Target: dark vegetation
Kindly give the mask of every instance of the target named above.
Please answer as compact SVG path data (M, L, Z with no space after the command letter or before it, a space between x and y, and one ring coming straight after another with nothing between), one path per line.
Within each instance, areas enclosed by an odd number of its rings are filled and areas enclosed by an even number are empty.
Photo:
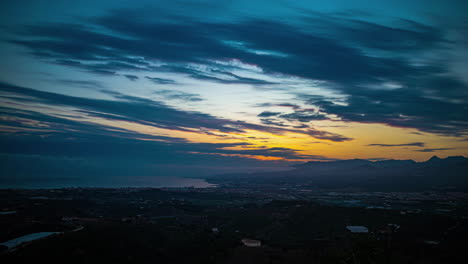
M238 194L227 194L220 192L205 193L192 190L166 191L154 189L72 189L66 190L0 191L1 208L14 209L18 213L10 215L0 215L1 241L35 232L52 231L65 231L62 234L36 241L12 251L4 251L0 255L0 263L33 263L40 259L46 259L48 263L465 263L468 255L468 217L466 204L462 204L449 214L427 212L404 214L396 210L387 210L330 206L311 201L293 200L277 200L261 203ZM243 237L262 240L262 248L248 248L239 243ZM370 232L366 234L353 234L346 230L346 225L360 225L368 227ZM385 233L389 224L397 224L401 227L391 234ZM84 226L83 230L72 232L77 226ZM215 226L220 232L213 232Z

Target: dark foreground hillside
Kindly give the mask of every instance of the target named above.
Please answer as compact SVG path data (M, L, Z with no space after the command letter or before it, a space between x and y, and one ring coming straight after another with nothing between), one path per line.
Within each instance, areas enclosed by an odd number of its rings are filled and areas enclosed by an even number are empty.
M312 200L260 200L243 195L219 191L206 192L188 189L172 190L144 189L70 189L72 190L0 191L1 208L15 211L11 214L0 215L0 242L30 233L49 231L61 231L65 232L8 250L4 248L0 256L0 263L34 263L42 259L49 263L412 263L465 263L468 258L468 225L466 201L453 205L450 210L436 210L441 203L432 209L405 211L324 205ZM261 241L261 247L247 247L240 242L244 237ZM345 226L362 226L368 228L368 233L351 233Z

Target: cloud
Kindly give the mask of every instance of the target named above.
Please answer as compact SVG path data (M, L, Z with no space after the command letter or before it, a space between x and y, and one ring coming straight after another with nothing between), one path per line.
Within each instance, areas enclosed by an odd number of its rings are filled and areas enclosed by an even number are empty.
M303 102L319 107L321 115L294 114L284 117L304 122L333 115L345 122L380 123L397 127L414 128L424 132L455 136L464 136L468 129L468 116L461 114L466 112L468 100L467 84L450 74L447 60L432 60L423 55L429 53L439 54L453 43L446 39L442 29L409 20L397 20L390 26L380 23L327 14L306 13L301 19L301 23L287 23L264 19L245 19L230 23L222 22L203 22L195 18L188 23L140 17L138 12L121 10L87 20L89 24L46 24L17 28L8 42L27 48L34 55L46 61L77 68L100 74L119 74L130 71L168 72L187 75L192 78L227 84L272 85L270 81L240 75L233 69L258 70L267 75L281 75L325 82L336 92L347 97L344 103L338 103L330 98L319 99L306 96L302 97ZM239 65L220 64L220 62L237 60ZM226 41L243 45L227 45ZM159 84L168 82L154 79ZM165 62L160 66L154 61ZM272 56L272 54L284 54L284 56ZM270 51L265 53L251 51Z
M25 28L18 31L24 38L10 40L13 43L28 47L36 55L48 60L57 59L82 62L74 65L94 71L106 71L111 73L121 70L158 69L146 60L153 59L170 62L187 63L207 63L207 58L222 60L236 58L248 64L257 65L269 72L277 72L311 79L326 80L343 83L375 80L379 78L388 78L415 73L415 69L396 59L378 58L367 56L354 47L343 45L342 41L326 38L317 33L305 33L299 28L282 23L265 20L250 20L235 24L207 23L193 21L189 24L178 24L136 19L134 11L124 15L121 11L94 19L94 25L119 34L119 36L91 30L83 25L67 24L38 25ZM248 47L261 50L272 50L292 55L287 57L264 56L224 44L220 39L239 39L246 43ZM362 23L361 27L356 26L356 34L361 30L366 34L368 25ZM319 22L326 27L332 27L330 19L324 19ZM96 58L107 58L109 62L96 64ZM188 70L191 68L184 67L179 70ZM334 65L334 67L324 67L324 65ZM145 60L135 58L148 58Z
M109 177L125 176L129 177L144 176L208 176L212 174L241 171L262 168L270 170L278 166L287 166L288 161L278 162L263 161L255 159L262 156L282 159L307 160L311 158L327 158L320 156L298 154L295 149L279 148L243 149L239 150L229 149L235 147L250 147L249 143L244 142L224 143L193 143L181 138L166 136L154 136L120 128L92 123L64 111L62 116L53 116L48 114L2 106L0 110L0 162L3 172L0 178L4 180L19 180L23 178L43 178L58 177L67 178L71 177L103 179ZM112 114L90 113L100 118L114 118Z
M280 112L273 112L265 111L257 115L259 117L269 117L276 116L282 113Z
M153 77L145 76L145 78L151 81L156 84L173 84L176 82L173 80L168 79Z
M258 157L276 157L280 159L306 160L313 159L328 159L325 156L299 154L296 149L284 148L261 148L253 149L251 145L245 142L223 143L193 143L181 138L166 136L154 136L116 127L96 124L66 111L57 116L45 113L9 107L2 102L0 109L0 162L3 172L0 178L4 180L18 180L32 177L40 179L53 177L68 178L72 177L104 179L110 177L114 178L120 176L132 177L141 176L207 176L218 173L236 172L261 168L271 170L278 166L284 166L291 163L264 161L254 159ZM79 110L79 112L101 118L114 119L114 114ZM245 147L240 150L230 149L234 147ZM29 97L34 93L30 90ZM92 101L85 101L91 105Z
M10 136L2 135L0 142L2 150L0 154L0 163L3 172L0 176L1 181L5 183L8 180L20 181L24 178L29 179L71 178L75 177L83 179L98 180L109 178L114 179L120 176L125 176L130 180L136 177L147 176L151 177L164 176L210 176L217 173L237 172L262 168L268 168L273 169L279 166L287 166L288 162L271 162L258 160L242 155L220 155L219 153L232 154L222 147L232 147L240 144L217 144L171 143L133 138L121 138L107 135L103 136L69 132L65 133L15 134Z
M298 150L289 148L279 147L269 148L263 147L253 149L231 150L217 150L215 154L237 155L250 156L248 155L255 156L259 156L283 158L287 159L298 160L309 160L313 159L328 160L332 160L324 156L318 155L312 155L302 154L298 153ZM245 147L249 147L247 144Z
M439 151L452 150L456 148L426 148L424 149L415 150L413 151L424 152L434 152Z
M207 114L196 112L187 112L178 110L170 107L162 103L148 99L127 95L112 91L102 90L104 92L113 97L114 100L93 99L80 97L75 97L69 96L0 83L0 90L5 94L0 97L14 102L19 101L23 106L41 104L62 108L73 108L78 109L70 114L77 118L83 115L89 117L93 117L105 119L109 121L122 121L165 129L201 133L206 130L229 133L243 133L247 130L253 130L276 134L283 134L287 132L291 132L315 136L307 131L278 127L274 127L226 119L218 118ZM180 94L172 95L178 98L193 98L188 95ZM322 138L327 132L318 135ZM332 136L329 140L333 140ZM337 139L341 140L339 136Z
M63 79L59 79L54 81L67 86L74 86L82 88L98 89L102 89L104 86L100 82L96 81L82 80Z
M301 108L297 105L289 103L259 103L254 105L256 107L271 107L275 106L278 107L282 107L295 109L299 109Z
M152 93L163 96L165 99L172 100L180 100L184 101L199 102L204 100L198 94L188 93L180 91L172 90L159 90Z
M148 135L125 129L102 125L85 121L76 121L69 118L80 118L72 114L68 115L64 113L56 116L29 110L0 106L0 133L6 137L17 135L21 136L34 135L38 137L68 138L72 138L76 139L82 137L91 135L91 136L107 138L137 138L143 140L152 140L170 143L177 143L186 142L185 139L173 137ZM99 113L88 112L80 110L79 112L89 113L88 114L105 118L112 118L112 115Z
M259 79L244 77L238 75L229 71L237 69L242 67L239 65L236 66L236 59L231 59L233 60L228 60L232 63L222 62L224 63L209 61L204 61L203 64L189 64L185 66L175 65L165 65L158 68L156 70L164 72L168 72L175 73L184 74L194 79L209 81L225 84L243 84L262 85L266 85L275 84L275 83Z
M366 146L370 146L387 147L394 147L409 146L424 147L425 145L425 143L423 142L410 142L412 143L395 144L376 144L378 143L373 144L369 144Z
M306 133L318 139L328 140L330 141L339 142L350 141L354 139L341 135L325 131L318 130L311 128L309 128Z
M2 84L0 88L2 91L17 94L26 95L30 97L29 101L33 103L41 103L54 106L63 107L73 107L80 108L82 112L87 113L92 116L101 117L111 120L135 122L140 124L169 129L188 131L187 128L204 128L213 129L224 132L242 132L245 127L261 129L267 129L269 128L240 122L220 119L214 117L207 114L186 112L176 110L158 102L143 98L125 95L115 92L107 91L108 95L113 95L117 100L105 100L74 97L14 86L6 84Z
M396 53L409 52L419 52L422 50L428 50L436 46L444 44L448 42L444 37L443 31L435 27L416 22L408 19L401 19L396 21L390 26L379 24L350 17L341 17L341 20L330 21L326 26L327 32L334 32L338 35L343 37L345 41L349 41L361 46L378 50L388 51ZM313 16L308 18L309 23L318 23L322 22L324 18L311 15ZM394 41L396 40L404 40L402 41Z
M131 81L135 81L139 79L139 77L135 75L127 74L125 74L124 77L125 77Z
M368 123L381 123L396 127L415 128L424 132L441 134L455 136L462 136L467 133L468 125L468 120L466 116L462 114L466 111L466 104L462 103L456 103L426 96L423 90L412 89L378 90L369 90L356 88L352 95L347 100L347 104L337 104L326 100L310 102L314 106L318 107L323 111L329 114L334 114L344 121ZM463 101L463 95L460 95L461 100Z
M327 120L328 118L326 115L315 112L307 111L295 111L294 113L284 114L279 116L279 118L282 118L290 121L294 121L305 122L305 123L316 120Z
M284 124L286 123L276 121L275 119L267 118L263 118L259 120L263 123L262 124L268 125L271 126L269 125L280 127L288 127L288 125Z

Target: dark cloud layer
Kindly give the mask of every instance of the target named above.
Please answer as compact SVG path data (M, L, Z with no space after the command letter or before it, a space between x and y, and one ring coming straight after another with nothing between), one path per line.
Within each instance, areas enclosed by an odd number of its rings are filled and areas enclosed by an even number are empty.
M216 173L222 173L287 165L287 162L274 163L252 159L244 155L276 157L301 160L326 159L326 157L300 154L296 150L287 148L231 149L226 148L250 146L247 142L225 143L191 143L184 139L167 136L155 136L87 121L83 116L112 120L119 120L174 129L182 129L182 124L189 125L186 119L204 119L204 122L194 121L192 129L205 122L205 127L224 129L224 124L232 125L231 130L241 129L240 124L236 128L230 120L217 119L212 116L178 111L152 101L115 94L121 101L108 101L73 97L38 91L1 83L0 96L1 101L0 112L0 162L3 172L0 180L17 180L27 177L78 177L153 176L206 176ZM54 114L40 107L33 107L39 103L52 106L77 108L70 113ZM161 114L157 119L148 113Z
M173 80L161 78L153 77L146 76L145 78L151 81L156 84L173 84L176 82Z
M284 114L279 116L279 118L285 119L291 121L307 122L321 120L325 120L329 119L323 114L317 113L318 112L302 111L295 111L294 113Z
M188 93L180 91L172 90L159 90L154 92L154 94L160 95L166 99L173 100L178 100L196 102L203 101L203 99L198 94Z
M424 149L416 150L414 151L423 152L435 152L439 151L452 150L456 148L426 148Z
M366 145L369 146L388 147L394 147L409 146L424 147L425 145L425 143L423 142L410 142L412 143L395 144L378 144L378 143Z
M129 74L126 74L123 76L132 81L138 80L139 78L138 76Z
M309 128L307 131L307 134L319 139L329 140L332 141L337 142L341 142L353 140L354 139L345 136L330 132L319 130L313 128Z
M276 73L329 82L335 90L348 96L347 104L337 104L329 100L312 100L306 96L302 100L321 108L322 113L333 114L345 121L385 124L400 127L414 128L426 132L459 136L465 134L468 128L467 110L468 90L466 84L450 74L446 62L415 64L410 61L425 51L441 49L451 44L444 36L443 30L409 20L400 20L389 26L360 20L321 14L309 14L302 19L306 27L267 20L245 20L234 23L212 23L195 21L172 23L144 19L129 11L117 11L104 16L88 20L91 25L67 24L53 24L30 26L15 30L18 35L9 39L11 43L27 47L32 54L50 62L76 67L100 74L118 74L122 71L134 71L145 70L186 74L194 78L224 83L246 83L254 85L270 84L262 80L242 77L232 73L228 65L214 65L214 60L223 61L237 59L244 63L261 67L265 73ZM309 115L294 113L282 117L300 122L326 119L321 115ZM191 63L214 66L203 71L186 66ZM238 41L243 43L242 47L229 45L224 41ZM257 50L277 52L285 56L253 52ZM165 66L156 66L150 61L162 61L170 63ZM396 89L387 89L384 83L396 83ZM164 84L168 81L152 78L157 84ZM132 80L136 78L125 76Z
M116 127L91 122L92 118L114 121L121 121L174 130L216 134L209 131L242 132L244 128L276 133L283 133L291 130L258 125L218 118L206 114L180 111L154 101L103 90L109 95L114 96L113 100L94 99L75 97L40 91L2 83L0 87L0 163L5 173L3 177L30 177L31 175L64 177L81 176L91 177L124 176L152 176L156 175L203 176L219 173L279 166L286 166L288 162L270 162L252 159L252 157L273 157L292 160L329 159L323 156L301 154L298 150L287 148L253 148L250 144L240 140L234 143L192 143L184 139L163 135L150 135ZM65 110L61 113L51 112L52 108ZM20 165L25 163L31 165L26 167ZM233 150L232 147L245 147Z
M468 121L467 116L463 114L468 110L466 103L455 103L437 98L431 98L424 95L424 90L419 90L402 88L389 91L356 89L348 100L348 105L342 105L333 103L329 101L320 101L310 102L328 113L337 115L345 121L349 121L367 123L382 123L397 127L414 128L424 132L444 134L448 135L459 136L466 134L468 127ZM460 95L460 99L464 100L463 95ZM451 88L447 86L447 91Z
M182 111L169 107L163 103L144 98L126 95L116 92L105 90L102 91L114 97L117 100L107 100L78 97L69 96L0 83L0 90L7 94L2 97L28 104L35 104L39 103L53 106L78 108L80 112L87 114L88 116L102 118L115 121L124 121L166 129L184 131L190 132L211 129L220 132L231 132L244 133L247 129L261 131L276 134L282 134L286 132L294 132L314 136L308 132L300 130L294 130L287 128L281 128L219 118L207 114L196 112L188 112ZM174 96L179 99L193 100L197 96L191 94L179 93L172 91L167 92L163 92L163 96ZM335 136L323 139L334 140ZM17 95L12 97L8 94Z
M259 117L269 117L276 116L282 113L280 112L273 112L265 111L257 115Z

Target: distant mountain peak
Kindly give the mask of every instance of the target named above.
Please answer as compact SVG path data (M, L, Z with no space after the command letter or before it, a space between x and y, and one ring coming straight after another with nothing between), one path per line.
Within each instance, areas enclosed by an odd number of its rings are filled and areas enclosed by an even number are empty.
M458 156L448 156L447 159L461 159L459 160L468 159L465 157L460 155Z
M325 189L356 188L365 190L398 191L443 190L449 187L455 187L456 190L463 191L468 190L468 183L465 175L468 170L468 158L463 156L453 156L441 158L434 156L428 160L421 162L417 162L413 160L398 160L394 159L370 161L371 160L355 159L326 161L311 161L293 166L294 169L285 171L260 173L245 175L244 179L252 179L253 182L261 183L276 184L292 183L300 185L303 184L312 188ZM242 175L231 178L236 180L242 179Z
M411 159L403 160L396 159L378 160L375 161L363 159L349 159L345 160L323 161L311 161L299 164L292 165L292 167L305 169L314 168L341 169L349 169L364 166L378 168L388 168L420 166L420 165L427 166L438 166L442 164L449 164L468 163L468 158L461 156L451 156L444 158L440 158L435 155L426 161L422 162L417 162Z
M422 164L431 165L443 165L441 164L449 165L449 164L453 165L463 163L468 163L468 158L467 158L463 156L451 156L444 158L439 158L438 156L434 156L427 160L427 161L422 163Z

